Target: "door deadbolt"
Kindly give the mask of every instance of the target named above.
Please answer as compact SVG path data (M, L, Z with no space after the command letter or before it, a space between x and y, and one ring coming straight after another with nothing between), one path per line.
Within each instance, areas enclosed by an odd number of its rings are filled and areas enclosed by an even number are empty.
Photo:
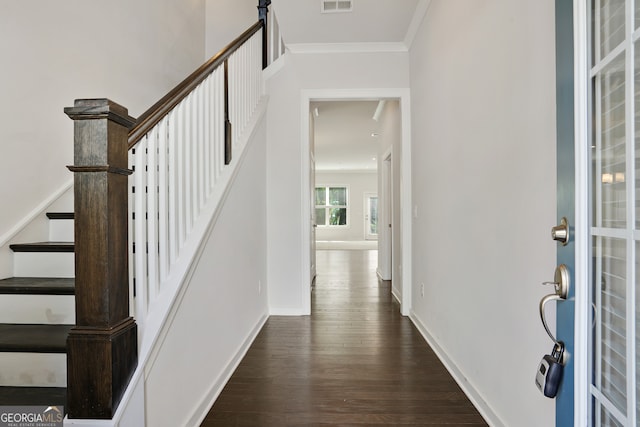
M568 221L566 217L561 218L561 224L556 226L552 227L551 232L552 239L561 243L566 246L569 242L570 238L570 234Z

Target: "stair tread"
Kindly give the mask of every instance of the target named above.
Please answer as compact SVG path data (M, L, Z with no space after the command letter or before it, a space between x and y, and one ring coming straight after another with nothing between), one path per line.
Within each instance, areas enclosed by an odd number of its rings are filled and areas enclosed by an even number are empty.
M74 219L74 213L72 212L49 212L47 213L46 214L47 218L52 219L59 219L61 220Z
M73 295L75 288L75 279L71 278L50 278L28 277L14 277L0 280L0 294L18 294L41 295Z
M26 243L14 244L10 245L11 250L15 252L74 252L74 242L36 242L32 243Z
M66 353L66 343L67 337L73 325L41 324L0 324L0 352L18 352L41 353Z
M65 406L66 402L66 388L54 387L20 387L0 386L0 405L27 406Z

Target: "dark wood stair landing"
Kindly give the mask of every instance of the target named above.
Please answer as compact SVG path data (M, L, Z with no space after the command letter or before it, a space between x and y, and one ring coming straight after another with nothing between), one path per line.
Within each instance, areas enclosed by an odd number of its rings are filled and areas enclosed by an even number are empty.
M66 402L66 388L52 387L12 387L4 386L0 388L0 405L5 406L13 405L26 406L65 406Z
M75 278L50 278L28 277L16 277L0 280L0 294L44 295L74 295L75 287Z
M47 218L51 220L73 220L75 216L73 212L49 212L47 213L46 214Z
M19 352L42 353L66 353L66 339L73 325L45 324L0 324L0 352Z
M34 243L27 243L11 244L10 249L15 252L59 252L70 253L74 252L74 242L36 242Z
M488 426L483 419L409 320L400 314L398 304L391 295L389 282L379 282L376 276L377 251L317 251L318 274L312 298L312 315L308 317L270 317L201 425L205 427L220 426L284 427L303 426L388 426L392 425L413 426Z

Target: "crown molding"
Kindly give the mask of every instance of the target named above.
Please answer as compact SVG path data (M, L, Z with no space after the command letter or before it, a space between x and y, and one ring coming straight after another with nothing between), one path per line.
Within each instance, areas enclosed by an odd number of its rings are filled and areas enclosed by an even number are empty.
M409 49L410 49L414 41L416 35L424 19L431 4L432 0L420 0L416 8L404 39L404 45Z

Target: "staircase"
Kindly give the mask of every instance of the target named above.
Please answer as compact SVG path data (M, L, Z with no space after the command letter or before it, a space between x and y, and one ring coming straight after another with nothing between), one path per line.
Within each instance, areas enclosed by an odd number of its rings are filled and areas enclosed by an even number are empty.
M53 405L64 406L66 401L66 345L67 335L75 322L74 291L74 268L73 213L48 213L49 225L49 242L13 244L9 246L14 253L14 277L0 280L0 364L0 405Z
M138 118L130 117L126 108L107 99L78 99L63 111L74 121L74 165L68 167L74 176L73 193L75 214L48 213L50 231L48 242L13 244L13 276L0 282L0 405L63 405L69 420L78 425L96 425L93 420L105 421L99 425L159 425L145 420L146 415L167 411L161 396L167 389L147 390L147 374L162 380L181 373L151 370L159 354L163 354L165 339L188 287L208 279L193 278L222 206L239 169L246 144L256 139L266 140L265 126L260 126L267 113L263 69L268 62L267 51L266 11L270 0L260 0L261 19L190 75ZM192 402L203 398L200 393L183 400L178 417L190 417ZM181 371L190 373L198 367L185 366ZM130 298L131 286L135 284L135 298ZM216 378L213 391L223 384ZM197 326L210 330L209 322ZM222 367L220 375L225 376L227 367Z

